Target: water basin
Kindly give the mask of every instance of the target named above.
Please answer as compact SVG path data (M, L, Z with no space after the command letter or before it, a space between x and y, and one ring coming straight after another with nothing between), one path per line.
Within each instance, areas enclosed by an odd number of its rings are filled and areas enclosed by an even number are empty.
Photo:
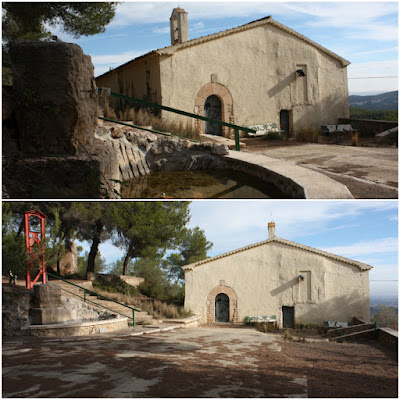
M253 177L241 172L225 170L202 170L198 171L164 171L150 172L149 174L132 179L123 183L121 193L122 198L178 198L183 199L230 198L234 199L259 198L288 198L288 195L283 193L273 185L269 185L257 178Z

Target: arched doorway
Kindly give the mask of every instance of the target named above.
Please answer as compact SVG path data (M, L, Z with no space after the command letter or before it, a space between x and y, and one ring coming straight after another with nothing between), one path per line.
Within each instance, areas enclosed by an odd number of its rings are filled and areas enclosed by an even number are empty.
M222 112L221 111L221 102L219 98L215 95L210 95L206 100L204 106L205 117L210 118L221 121ZM206 126L205 133L215 135L222 136L222 127L221 125L209 122L206 122Z
M206 116L205 106L210 97L216 97L220 103L220 115L219 119L224 122L235 124L233 109L233 99L231 94L225 86L216 82L212 82L203 86L196 95L194 105L194 113L199 115ZM226 137L234 137L234 129L223 126L219 134ZM206 122L198 120L196 122L196 128L201 132L206 133Z
M206 304L206 317L207 323L224 322L238 323L238 300L237 296L235 292L231 287L227 286L221 281L220 285L213 288L209 293L207 297Z
M215 301L215 322L229 322L229 298L226 294L222 293L221 293L216 296Z

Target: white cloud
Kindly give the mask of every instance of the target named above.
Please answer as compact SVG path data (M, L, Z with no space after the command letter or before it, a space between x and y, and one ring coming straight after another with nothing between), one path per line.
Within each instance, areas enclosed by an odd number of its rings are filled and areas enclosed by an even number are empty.
M217 1L212 3L204 2L184 2L179 5L189 13L189 19L195 20L204 19L219 19L235 17L256 17L272 15L296 18L305 25L319 27L341 27L368 26L372 31L380 18L397 14L397 3L379 2L374 3L368 2L339 2L333 3L329 2L263 2L259 1L247 2ZM155 23L169 21L172 10L177 4L172 2L124 2L118 6L116 16L109 26L126 26L136 23ZM311 19L304 22L305 16ZM390 27L387 23L386 28Z
M151 51L152 50L144 49L146 50L131 51L127 51L120 53L114 54L96 55L92 56L92 62L95 68L95 75L98 76L106 72L111 68L117 67L133 59L138 57Z
M159 34L165 34L170 32L170 28L171 27L167 26L162 28L157 28L153 29L153 32Z
M139 50L135 51L127 51L122 53L114 54L108 54L96 56L96 55L92 56L92 62L96 65L120 65L133 59L149 52L151 50Z
M206 231L206 237L216 245L212 250L213 255L228 251L253 243L267 239L267 222L274 220L276 224L276 232L277 236L287 239L296 241L303 237L319 232L328 232L333 229L328 225L333 221L338 221L342 227L350 224L343 223L351 217L355 217L369 211L397 210L397 202L380 202L370 201L360 203L353 207L348 202L341 202L321 201L317 202L309 201L305 202L297 201L277 201L271 200L267 202L253 201L234 201L224 202L218 201L194 201L191 205L192 215L191 226L198 226Z
M343 246L326 247L322 249L328 252L346 257L354 258L359 256L372 255L383 253L396 253L398 248L398 237L388 237L390 238L377 239L375 240L359 242Z

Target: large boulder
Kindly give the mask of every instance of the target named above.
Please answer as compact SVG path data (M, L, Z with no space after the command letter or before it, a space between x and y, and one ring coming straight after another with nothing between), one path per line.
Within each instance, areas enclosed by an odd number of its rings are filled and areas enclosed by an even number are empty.
M90 144L93 138L97 120L97 103L95 93L94 70L90 57L84 54L81 48L75 44L60 42L39 42L23 41L11 45L10 52L12 66L14 94L20 104L16 111L20 149L26 154L33 155L77 155L81 142L83 146Z

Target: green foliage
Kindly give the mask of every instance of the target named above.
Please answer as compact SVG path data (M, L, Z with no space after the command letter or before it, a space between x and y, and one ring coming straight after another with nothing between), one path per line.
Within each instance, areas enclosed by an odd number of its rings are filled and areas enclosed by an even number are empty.
M206 239L205 232L198 227L185 230L183 239L182 240L178 247L179 253L171 253L163 262L163 268L167 269L169 273L169 277L178 280L184 280L184 272L181 267L207 258L207 252L212 248L213 244Z
M184 233L184 228L189 219L189 202L116 202L111 210L112 218L115 225L116 234L114 237L114 244L122 249L127 253L124 262L123 275L127 275L128 262L134 258L141 257L148 251L149 245L162 256L166 250L176 247L180 242Z
M389 121L393 121L398 122L398 110L377 110L373 111L360 108L356 107L350 107L350 118L361 119L380 120Z
M130 296L136 297L141 295L140 291L136 288L130 285L123 281L117 276L113 276L109 275L105 276L97 275L95 280L92 283L94 288L98 288L105 291L112 293L120 293L125 295Z
M9 203L3 201L2 206L2 274L7 277L9 270L21 277L25 268L26 255L25 246L25 241L23 236L17 234L18 224L10 208Z
M104 32L106 27L115 15L115 11L117 3L113 2L49 2L45 3L41 2L2 2L3 14L3 23L2 27L3 41L10 42L20 39L37 40L49 39L52 33L46 30L45 23L54 26L61 24L64 31L78 38L82 35L86 36Z
M79 276L84 277L85 277L86 274L88 261L89 253L86 251L83 256L78 255L78 272ZM101 254L99 250L96 254L95 259L95 267L94 272L96 273L100 273L104 272L107 268L107 263L105 258L101 256Z
M108 273L114 275L123 275L124 256L122 258L117 260L114 262L110 264L110 269L109 267ZM132 260L131 260L128 265L127 271L126 275L133 275L134 273L134 264Z
M398 325L398 315L393 307L381 305L378 306L379 311L374 314L371 318L372 322L376 322L378 327L386 327L393 328L395 323L397 327Z

